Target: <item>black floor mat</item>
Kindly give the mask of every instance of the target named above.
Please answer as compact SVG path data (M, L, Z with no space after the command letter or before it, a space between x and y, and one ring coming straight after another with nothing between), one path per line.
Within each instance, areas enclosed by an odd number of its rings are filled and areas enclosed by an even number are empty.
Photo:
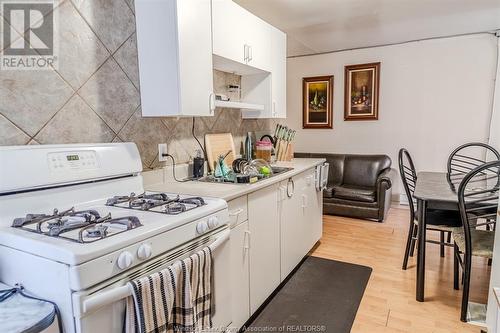
M341 333L350 332L353 323L367 283L371 274L372 269L368 267L314 257L308 257L289 280L270 301L247 328L247 332L318 332Z

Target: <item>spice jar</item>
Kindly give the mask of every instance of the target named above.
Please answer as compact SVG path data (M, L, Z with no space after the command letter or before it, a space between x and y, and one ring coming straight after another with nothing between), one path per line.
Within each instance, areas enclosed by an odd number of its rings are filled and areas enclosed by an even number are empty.
M272 148L273 146L271 142L267 141L257 141L256 144L256 159L262 159L268 162L269 163L271 162Z

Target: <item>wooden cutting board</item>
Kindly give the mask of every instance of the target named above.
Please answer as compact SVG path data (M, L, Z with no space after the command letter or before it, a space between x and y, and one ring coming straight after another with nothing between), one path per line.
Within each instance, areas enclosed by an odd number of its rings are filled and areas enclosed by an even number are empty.
M220 155L225 155L229 151L231 151L225 159L226 164L231 168L233 162L236 157L236 153L235 148L233 137L231 133L220 133L216 134L205 134L205 145L209 168L213 171L215 167L214 167L217 160Z

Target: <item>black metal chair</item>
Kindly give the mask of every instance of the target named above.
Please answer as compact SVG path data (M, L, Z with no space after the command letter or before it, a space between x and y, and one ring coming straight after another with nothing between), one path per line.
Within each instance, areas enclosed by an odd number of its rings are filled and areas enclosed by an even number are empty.
M467 322L467 312L470 286L472 257L475 256L491 259L493 254L494 231L478 229L478 227L495 223L498 206L500 182L500 160L486 163L475 168L465 176L459 186L458 191L459 206L462 222L462 227L453 229L454 247L454 288L459 290L459 264L462 268L463 272L463 291L461 311L461 321Z
M400 175L407 198L410 210L410 223L403 262L402 269L406 271L409 256L413 256L418 232L418 224L415 203L414 194L417 178L417 176L413 161L410 154L405 148L400 149L398 158ZM458 211L428 210L426 221L426 230L440 231L440 241L427 240L428 243L440 244L440 255L444 258L445 246L454 246L451 242L451 234L453 227L460 226L460 216ZM445 242L445 232L448 236Z
M456 148L449 156L447 164L447 178L450 185L455 190L467 174L477 167L488 162L500 160L500 153L493 147L487 144L479 142L473 142L464 144Z

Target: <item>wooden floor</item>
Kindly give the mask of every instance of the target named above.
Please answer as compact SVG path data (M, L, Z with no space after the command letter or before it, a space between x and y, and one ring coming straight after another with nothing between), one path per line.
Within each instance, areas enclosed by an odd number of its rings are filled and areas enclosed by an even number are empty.
M312 255L371 267L373 271L355 320L352 332L372 333L377 332L480 332L480 328L460 322L459 317L461 291L453 290L453 248L447 248L445 258L440 258L438 245L427 243L427 249L425 302L421 303L415 300L416 257L410 258L408 269L404 272L401 268L408 228L409 210L400 207L390 209L388 218L382 223L325 215L323 237L319 246ZM486 303L489 274L489 268L483 258L473 263L472 290L471 301ZM429 231L428 238L437 238L433 234Z

